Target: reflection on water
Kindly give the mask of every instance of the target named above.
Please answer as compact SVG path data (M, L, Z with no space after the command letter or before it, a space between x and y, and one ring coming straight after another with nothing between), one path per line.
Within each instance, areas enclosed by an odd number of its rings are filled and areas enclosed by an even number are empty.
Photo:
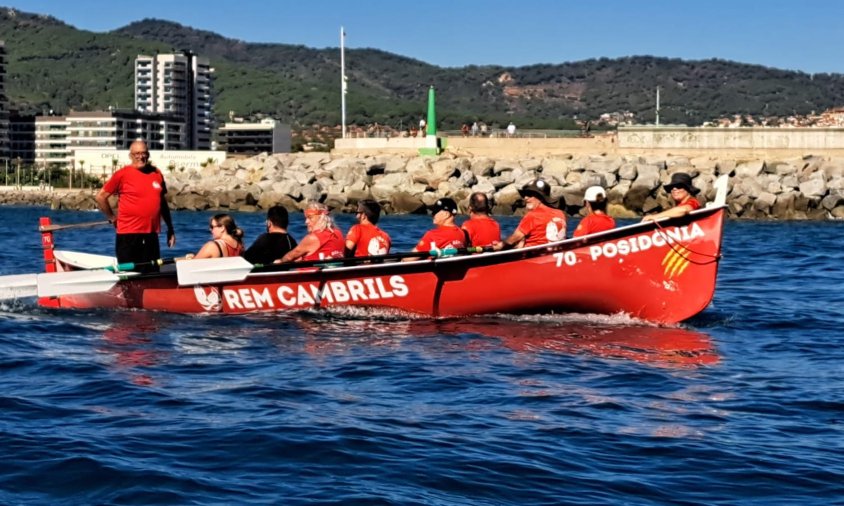
M305 340L305 349L308 353L321 354L340 352L351 345L398 346L403 339L418 337L460 337L460 342L428 342L432 348L460 346L471 350L495 349L497 345L489 339L498 340L504 347L517 352L550 351L569 354L588 354L604 358L633 360L642 363L670 367L690 367L716 364L720 360L710 337L704 333L686 328L653 326L621 316L528 316L522 317L507 315L453 319L434 320L426 318L408 319L406 315L384 314L357 308L353 310L303 312L286 316L301 332Z
M137 385L151 385L155 383L152 377L141 370L153 367L164 360L166 354L155 342L153 338L160 330L161 326L155 313L143 311L132 311L113 315L114 319L102 332L103 343L95 350L113 357L113 364L118 370L130 374L133 383Z
M546 322L510 321L503 319L471 319L469 320L438 324L441 333L469 333L498 338L509 349L520 352L551 351L572 354L584 353L605 358L626 359L649 364L675 367L709 365L717 363L719 358L708 335L689 329L646 326L618 326L584 323L570 323L550 324Z

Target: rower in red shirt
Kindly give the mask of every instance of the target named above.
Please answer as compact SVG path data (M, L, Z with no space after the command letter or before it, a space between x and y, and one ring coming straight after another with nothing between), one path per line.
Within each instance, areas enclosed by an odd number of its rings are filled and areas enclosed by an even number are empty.
M485 247L501 241L500 227L499 223L490 215L489 201L487 195L481 192L475 192L470 196L469 203L469 214L470 218L462 224L462 229L466 231L469 238L470 246Z
M425 252L433 250L449 248L454 248L458 249L466 247L466 233L460 228L456 226L454 216L457 212L457 206L454 200L447 198L440 198L431 208L433 224L437 227L426 232L412 251Z
M381 207L376 200L367 199L359 202L356 215L359 223L352 226L346 237L345 244L345 253L347 257L352 256L358 257L388 254L391 244L390 236L376 225L380 217Z
M274 263L279 263L295 261L304 261L335 259L344 258L344 243L342 234L333 221L326 206L315 202L308 205L304 212L308 233L296 247Z
M573 233L573 237L577 237L603 231L609 230L615 227L615 222L613 218L606 214L607 198L605 190L600 186L594 186L587 188L584 197L584 206L587 211L587 215L582 219Z
M550 184L542 179L535 179L518 191L523 198L528 211L524 216L515 231L506 239L493 245L494 250L507 249L517 247L529 247L564 240L566 231L566 221L565 214L560 210L554 207L555 202L551 200Z

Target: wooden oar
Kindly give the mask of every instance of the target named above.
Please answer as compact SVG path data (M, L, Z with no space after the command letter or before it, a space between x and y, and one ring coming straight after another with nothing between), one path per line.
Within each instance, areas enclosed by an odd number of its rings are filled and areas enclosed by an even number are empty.
M136 269L151 266L161 266L171 264L181 260L185 260L188 257L174 257L170 258L163 258L150 261L133 263L133 262L121 263L114 266L107 267L105 268L113 272L132 271Z
M44 297L102 292L108 291L118 282L138 273L128 273L119 275L104 269L102 270L91 270L37 274L37 296Z
M32 297L37 295L37 274L21 274L17 275L0 276L0 300L14 299L21 298Z
M89 270L4 276L0 277L0 300L33 297L46 297L109 291L117 282L138 273L127 273L118 275L103 269Z
M291 262L283 264L259 265L253 265L241 257L228 257L181 261L176 263L178 283L183 286L187 285L220 283L242 281L256 268L263 272L272 272L311 267L329 267L379 263L385 261L401 260L408 258L435 258L451 256L464 253L475 253L485 251L485 248L476 247L458 249L450 248L420 252L410 252L361 257L355 257L297 262Z
M39 232L49 232L68 229L77 228L82 228L106 225L110 223L107 219L102 221L89 222L70 224L65 224L43 225L39 227Z
M234 257L194 259L176 262L178 284L182 286L200 284L210 284L243 280L252 270L254 266L241 256Z

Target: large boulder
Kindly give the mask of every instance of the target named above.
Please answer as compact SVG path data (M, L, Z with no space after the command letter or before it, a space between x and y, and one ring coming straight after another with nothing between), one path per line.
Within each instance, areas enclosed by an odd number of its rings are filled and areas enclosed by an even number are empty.
M420 197L416 196L401 191L393 194L389 199L390 206L394 212L402 214L410 214L424 212L425 210L425 204Z

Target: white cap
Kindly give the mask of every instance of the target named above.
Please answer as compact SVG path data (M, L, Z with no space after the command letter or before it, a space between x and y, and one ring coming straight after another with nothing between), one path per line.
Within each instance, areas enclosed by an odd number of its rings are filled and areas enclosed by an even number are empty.
M600 186L590 186L586 191L584 195L584 200L593 202L597 201L600 196L606 199L606 193L604 189Z

